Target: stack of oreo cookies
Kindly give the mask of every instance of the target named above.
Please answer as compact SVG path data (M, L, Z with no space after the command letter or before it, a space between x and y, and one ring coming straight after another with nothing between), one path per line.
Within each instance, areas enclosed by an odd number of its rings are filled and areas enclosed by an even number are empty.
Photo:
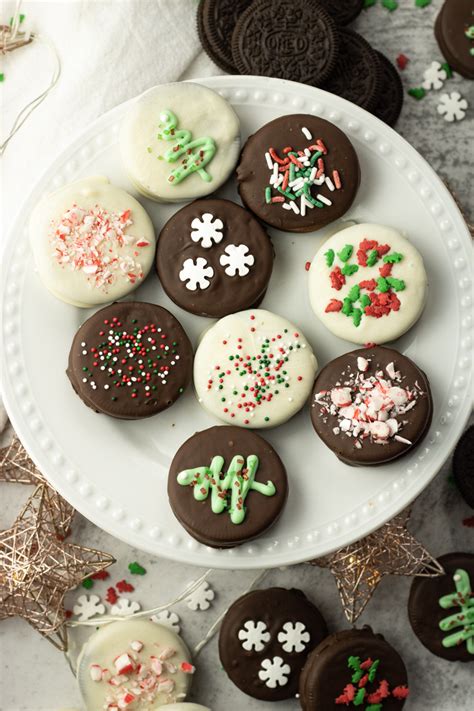
M201 0L197 12L199 36L204 49L218 66L229 73L278 77L311 85L338 95L366 109L390 125L394 125L401 111L403 100L403 89L397 70L385 56L376 50L360 35L347 27L359 14L363 7L363 0Z

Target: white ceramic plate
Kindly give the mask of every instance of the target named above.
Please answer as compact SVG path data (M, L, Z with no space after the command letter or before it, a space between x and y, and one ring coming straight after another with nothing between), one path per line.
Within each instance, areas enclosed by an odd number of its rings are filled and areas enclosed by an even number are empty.
M313 432L307 407L287 424L263 433L276 448L287 466L290 488L288 504L278 524L264 538L224 552L198 545L180 526L169 508L166 491L168 466L179 445L197 430L216 424L200 407L191 388L172 408L157 416L142 421L121 421L93 413L74 393L65 373L70 343L78 327L91 313L57 301L41 284L34 269L27 241L26 219L41 194L79 177L100 173L133 193L120 161L116 135L127 105L120 105L91 125L48 169L25 204L11 234L5 256L2 313L4 395L13 425L36 463L59 492L87 517L114 535L142 549L177 560L204 566L247 568L279 566L313 558L365 536L405 507L432 479L456 443L469 414L472 367L471 245L468 231L450 194L426 162L395 132L368 113L335 96L310 87L274 79L226 76L202 80L230 101L240 116L244 138L268 121L284 113L312 112L338 124L351 138L361 161L362 183L355 203L344 219L385 223L405 232L424 256L430 283L429 301L418 325L393 345L416 361L430 376L434 398L434 419L429 435L416 451L395 463L375 468L351 468L339 462ZM299 235L272 232L277 256L273 275L263 306L294 321L311 341L321 366L354 346L331 335L314 317L308 302L305 263L311 260L325 236L334 231L333 226L318 233ZM194 342L211 321L184 313L165 297L156 275L152 274L135 297L165 305L179 318ZM158 231L178 206L161 206L142 199ZM218 194L236 199L235 185L229 185Z

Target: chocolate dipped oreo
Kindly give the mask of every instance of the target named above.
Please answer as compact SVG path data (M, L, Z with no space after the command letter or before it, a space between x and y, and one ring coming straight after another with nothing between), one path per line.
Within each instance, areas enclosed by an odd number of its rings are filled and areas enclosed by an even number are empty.
M474 426L470 426L464 433L456 446L453 457L453 475L458 488L467 504L474 509Z
M380 52L376 52L380 64L381 76L381 86L377 101L372 109L372 113L390 126L394 126L400 114L403 104L404 93L402 84L399 73L393 64Z
M208 55L221 69L231 74L237 73L233 59L230 39L240 16L251 4L253 0L201 0L198 6L197 17L198 34L204 50Z
M474 553L452 553L438 557L438 561L444 569L445 575L434 577L415 577L412 584L408 604L408 614L413 631L423 645L434 654L449 661L474 662Z
M318 0L320 3L339 25L346 25L352 22L361 12L364 6L364 0Z
M123 419L139 419L153 415L171 406L184 391L191 379L193 354L191 344L182 326L170 312L157 305L140 302L123 302L113 304L97 312L82 324L75 336L70 350L67 374L74 389L84 403L97 412Z
M177 305L191 313L218 318L257 305L263 299L272 271L274 256L273 246L265 230L249 212L229 200L216 199L194 201L175 213L162 229L159 239L156 260L158 274L164 290Z
M471 0L445 0L435 22L435 37L442 53L454 71L469 79L474 79L474 8Z
M232 426L216 426L195 434L180 447L171 464L168 481L168 495L173 513L190 535L205 545L217 548L233 547L263 534L280 516L287 499L288 485L285 468L278 455L268 442L253 432Z
M340 49L337 62L335 67L321 88L339 96L367 110L372 111L377 103L380 92L382 76L378 57L375 51L367 41L360 34L348 29L340 29Z
M237 171L239 194L245 206L264 222L281 230L292 232L307 232L319 229L344 215L350 208L356 196L360 182L360 168L356 152L347 136L333 124L321 118L307 114L295 114L280 117L266 124L248 139L243 149Z
M361 629L344 630L331 635L321 642L310 655L305 665L300 678L300 702L304 711L325 711L349 708L377 709L377 711L398 711L402 708L409 693L406 668L399 654L380 634L374 634L368 626Z
M427 433L431 423L433 406L428 378L411 359L394 350L378 346L351 351L333 360L320 371L314 385L311 404L311 420L316 433L341 461L353 465L375 465L387 463L407 453L421 441Z
M310 651L327 636L326 623L318 609L306 597L302 591L295 589L270 588L262 590L254 590L244 595L231 605L222 622L219 638L219 656L224 669L232 682L246 694L265 701L277 701L294 697L297 691L300 673Z
M240 74L260 75L281 78L317 86L324 82L334 68L338 56L339 38L335 22L322 6L315 0L256 0L241 16L236 25L232 38L232 53L235 66Z

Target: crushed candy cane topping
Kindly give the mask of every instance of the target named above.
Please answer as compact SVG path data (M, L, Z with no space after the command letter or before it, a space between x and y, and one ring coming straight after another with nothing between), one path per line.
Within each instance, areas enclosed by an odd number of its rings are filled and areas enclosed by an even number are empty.
M128 649L117 656L113 661L112 669L103 668L97 663L91 664L89 668L90 677L92 681L106 685L105 701L101 708L107 711L113 711L126 708L130 711L144 711L156 702L168 704L182 700L183 694L178 691L176 681L172 677L178 673L191 674L195 673L195 668L189 661L183 661L176 664L168 661L177 654L176 650L170 647L160 648L160 644L147 645L137 640L131 640ZM165 695L165 698L157 699L158 695Z
M416 381L414 387L404 387L402 375L391 361L383 370L377 370L375 375L365 375L369 367L371 359L357 357L357 372L352 372L350 365L342 372L340 380L332 390L320 391L315 395L314 404L320 406L320 415L326 423L330 415L337 418L337 425L333 427L333 434L354 438L354 446L360 450L366 440L376 444L384 445L393 440L410 445L411 441L400 435L407 421L403 416L416 406L418 398L424 394Z
M120 278L134 284L145 276L139 259L142 249L149 247L150 243L148 240L126 233L126 229L133 224L130 208L121 213L109 212L97 205L93 209L86 210L75 204L57 220L51 222L50 242L53 250L52 255L61 267L77 272L82 271L91 286L106 292L110 286Z

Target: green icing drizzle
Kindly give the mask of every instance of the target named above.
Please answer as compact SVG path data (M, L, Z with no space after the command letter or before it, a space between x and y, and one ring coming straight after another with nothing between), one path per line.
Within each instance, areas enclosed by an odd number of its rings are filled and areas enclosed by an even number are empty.
M444 609L449 609L455 607L461 608L458 612L441 620L439 624L440 629L445 632L450 632L454 628L463 628L443 638L442 643L445 648L450 648L466 642L467 649L470 654L474 654L474 595L472 591L469 575L467 571L463 569L457 569L454 574L453 578L456 588L456 592L444 596L439 599L439 605Z
M338 252L338 256L339 258L342 262L346 262L351 256L353 252L353 246L349 244L346 244L340 252Z
M270 480L265 484L254 480L259 464L259 459L255 454L247 457L245 469L243 456L237 454L232 460L226 474L222 478L222 469L224 465L224 458L220 456L214 456L209 467L205 466L181 471L177 476L178 483L183 486L189 485L193 486L193 495L198 502L208 499L209 489L211 490L211 506L213 513L219 514L228 509L232 523L239 524L245 520L246 515L245 500L250 490L256 491L265 496L273 496L276 492L275 485Z
M388 291L390 287L388 282L386 278L380 276L377 280L377 286L378 290L382 293L384 293Z
M379 258L378 251L375 249L369 251L367 261L367 266L370 267L374 266Z
M213 158L216 151L216 145L213 139L209 137L202 137L192 140L192 133L185 129L177 129L178 120L174 113L169 110L164 110L160 115L160 131L157 136L158 139L170 142L175 141L174 145L165 153L164 158L169 163L176 163L183 155L184 157L179 166L174 169L168 177L168 181L174 185L178 184L190 175L195 172L206 182L210 182L213 178L203 169Z
M383 259L384 263L396 263L400 262L403 258L402 254L397 252L393 252L384 256Z
M358 265L352 264L344 264L344 265L341 270L342 274L345 276L350 276L358 271L359 269Z
M396 291L401 291L405 289L405 283L403 280L388 276L386 280L390 286L391 287Z
M330 249L324 254L325 257L327 266L330 267L333 265L335 254L334 250Z

